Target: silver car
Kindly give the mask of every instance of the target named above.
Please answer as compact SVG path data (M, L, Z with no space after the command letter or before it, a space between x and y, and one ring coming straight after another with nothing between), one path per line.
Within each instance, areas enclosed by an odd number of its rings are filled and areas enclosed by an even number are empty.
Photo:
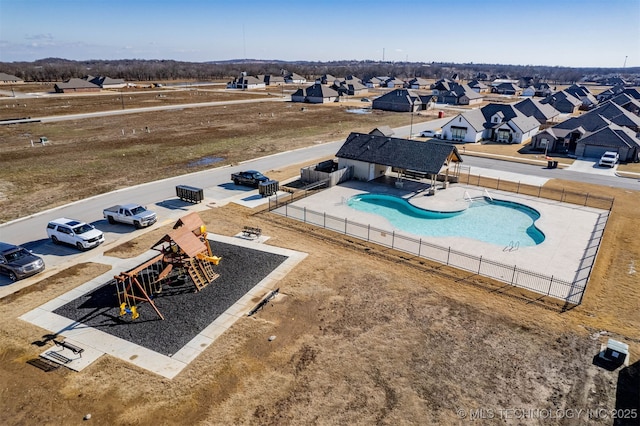
M31 252L20 246L0 242L0 273L7 275L12 281L16 281L38 273L45 269L44 261L40 257L35 255Z

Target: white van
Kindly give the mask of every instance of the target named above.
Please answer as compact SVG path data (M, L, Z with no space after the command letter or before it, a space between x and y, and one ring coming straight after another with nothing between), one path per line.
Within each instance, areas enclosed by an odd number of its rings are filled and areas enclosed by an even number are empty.
M47 232L48 236L54 244L64 243L76 246L80 250L90 249L99 245L105 241L103 233L92 225L76 220L65 218L59 218L48 223L47 228Z

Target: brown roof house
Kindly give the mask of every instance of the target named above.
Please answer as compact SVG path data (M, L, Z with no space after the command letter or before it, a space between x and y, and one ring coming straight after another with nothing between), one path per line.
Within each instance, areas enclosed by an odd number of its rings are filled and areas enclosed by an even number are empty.
M72 78L62 83L57 83L54 88L57 93L68 93L91 92L101 92L101 87L95 84L80 78Z
M0 84L20 84L25 82L20 78L16 76L1 72L0 73Z

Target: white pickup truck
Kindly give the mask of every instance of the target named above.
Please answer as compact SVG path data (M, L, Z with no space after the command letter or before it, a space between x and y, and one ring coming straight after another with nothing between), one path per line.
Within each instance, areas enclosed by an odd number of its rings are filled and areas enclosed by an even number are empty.
M147 208L137 204L126 204L124 205L116 205L103 210L103 215L105 219L107 219L110 224L114 224L117 222L131 224L138 228L146 227L152 225L158 220L155 212L145 209Z

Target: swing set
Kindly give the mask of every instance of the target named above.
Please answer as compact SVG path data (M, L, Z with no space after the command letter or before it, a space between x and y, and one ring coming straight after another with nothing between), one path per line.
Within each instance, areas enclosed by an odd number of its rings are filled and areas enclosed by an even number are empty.
M163 286L178 281L186 281L188 275L197 293L220 276L212 268L220 262L221 258L213 255L207 236L206 228L198 214L194 212L179 219L174 226L172 231L166 235L150 248L160 251L160 254L130 270L119 274L114 277L120 312L120 316L131 315L131 319L137 319L140 315L138 311L138 302L148 302L163 321L164 317L157 307L153 300L154 296L162 292Z

